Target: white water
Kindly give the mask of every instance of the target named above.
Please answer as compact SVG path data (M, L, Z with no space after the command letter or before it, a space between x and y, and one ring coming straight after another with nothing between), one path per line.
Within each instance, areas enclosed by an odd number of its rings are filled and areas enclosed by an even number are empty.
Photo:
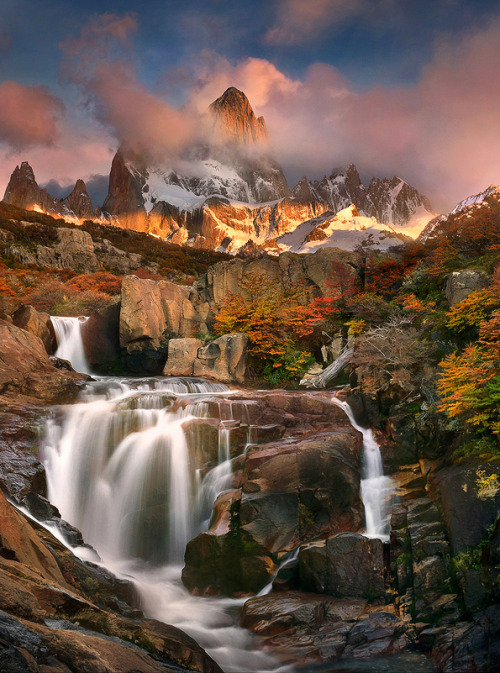
M236 626L231 614L244 600L199 598L191 596L183 586L180 579L184 549L187 541L206 528L214 498L231 483L230 443L232 404L228 399L219 402L219 416L229 419L219 425L218 464L201 479L199 470L190 457L183 428L196 418L208 418L210 407L222 392L226 398L229 392L225 386L185 379L137 380L102 379L88 385L82 396L83 402L65 408L63 421L54 419L48 423L44 452L49 498L59 509L63 518L81 530L85 541L94 547L107 567L120 576L133 578L141 597L141 606L147 616L175 625L193 636L226 671L235 672L278 671L278 665L272 657L255 649L254 639L247 631Z
M333 402L344 410L354 428L363 434L362 474L361 485L361 495L365 511L366 537L378 538L385 542L389 542L390 530L390 495L393 487L393 483L389 476L384 476L380 448L373 437L372 430L361 427L356 422L351 409L347 403L333 397Z
M85 355L81 332L81 326L85 323L88 318L68 317L63 317L51 316L51 320L54 327L58 347L55 354L58 357L69 361L75 371L81 372L89 374L90 370Z

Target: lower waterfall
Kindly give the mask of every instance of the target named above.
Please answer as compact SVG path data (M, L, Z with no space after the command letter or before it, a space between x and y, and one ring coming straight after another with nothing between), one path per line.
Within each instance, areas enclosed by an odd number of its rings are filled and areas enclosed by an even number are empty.
M249 632L237 626L231 613L247 599L196 598L187 592L180 579L186 542L207 527L215 497L231 483L230 442L232 407L227 386L189 379L162 379L138 380L101 379L87 384L79 403L62 408L47 424L44 454L49 499L59 510L63 518L81 530L85 541L95 548L105 566L119 576L133 580L141 597L141 607L146 615L181 628L195 639L223 669L232 673L283 670L272 656L254 649L254 638ZM219 405L219 439L214 458L218 465L203 475L195 466L193 447L188 447L185 429L189 423L208 416L208 404Z
M385 542L389 542L390 530L390 512L389 499L393 484L391 478L384 475L380 449L373 436L372 430L364 428L357 424L349 404L333 397L333 402L344 410L354 428L363 434L361 497L364 505L365 513L366 537L378 538Z
M90 369L85 354L81 333L82 324L89 318L67 317L63 317L51 316L51 321L56 335L57 345L57 349L55 355L60 358L70 361L75 371L90 374Z

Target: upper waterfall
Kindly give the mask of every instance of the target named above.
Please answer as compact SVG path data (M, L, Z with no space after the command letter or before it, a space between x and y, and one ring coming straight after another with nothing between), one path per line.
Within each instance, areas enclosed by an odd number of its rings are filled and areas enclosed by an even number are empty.
M58 347L55 354L59 358L70 361L72 366L75 371L90 374L90 368L86 358L81 331L81 326L89 318L51 316L51 320L54 327Z

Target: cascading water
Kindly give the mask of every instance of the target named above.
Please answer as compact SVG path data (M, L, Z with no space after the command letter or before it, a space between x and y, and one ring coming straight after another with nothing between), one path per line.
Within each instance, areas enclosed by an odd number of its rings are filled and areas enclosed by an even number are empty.
M389 542L390 530L390 511L389 500L393 483L389 476L384 476L380 449L373 437L372 430L361 427L356 423L350 405L333 397L333 402L344 410L354 428L363 434L362 474L361 485L361 495L365 511L366 537L378 538L385 542Z
M70 361L75 371L90 374L90 369L85 354L81 332L81 326L89 318L67 317L50 316L55 331L57 343L57 349L55 355L60 358Z
M63 420L54 418L48 424L44 451L49 497L61 512L62 517L80 529L85 540L96 549L106 566L120 576L133 577L141 597L141 605L146 615L177 626L193 636L224 669L230 671L277 671L276 661L264 652L253 651L253 638L248 632L236 626L228 610L245 602L231 599L205 599L192 597L180 582L181 566L186 542L205 529L217 494L229 486L231 479L230 443L232 404L227 400L221 405L219 417L228 417L219 424L218 464L202 478L193 461L196 450L189 452L184 429L194 420L209 417L209 402L214 406L214 396L221 393L228 395L228 387L190 379L136 380L101 379L88 384L82 395L82 402L65 408Z

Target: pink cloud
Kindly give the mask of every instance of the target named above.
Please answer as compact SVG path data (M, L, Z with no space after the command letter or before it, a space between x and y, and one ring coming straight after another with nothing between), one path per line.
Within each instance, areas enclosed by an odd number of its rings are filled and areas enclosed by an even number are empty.
M195 134L196 126L190 117L169 105L164 99L148 90L137 78L130 35L136 30L136 19L129 15L122 17L106 14L84 27L78 40L67 40L62 46L64 56L62 70L65 77L79 86L96 118L108 128L120 144L146 158L155 159L170 154L177 154Z
M0 86L0 141L12 148L18 149L42 145L46 146L54 143L59 136L59 126L64 109L62 101L53 95L44 87L36 87L26 86L13 81L4 81Z
M442 42L433 60L423 71L420 81L410 88L377 88L358 93L333 67L320 63L312 65L302 79L292 79L267 60L247 59L235 65L213 56L210 66L197 71L192 90L192 101L201 108L231 84L244 90L258 115L264 115L276 156L291 173L304 172L320 175L334 167L353 162L366 174L401 176L429 195L437 209L447 210L468 194L480 191L491 183L500 183L500 126L497 119L500 99L500 20L486 28L451 42Z

